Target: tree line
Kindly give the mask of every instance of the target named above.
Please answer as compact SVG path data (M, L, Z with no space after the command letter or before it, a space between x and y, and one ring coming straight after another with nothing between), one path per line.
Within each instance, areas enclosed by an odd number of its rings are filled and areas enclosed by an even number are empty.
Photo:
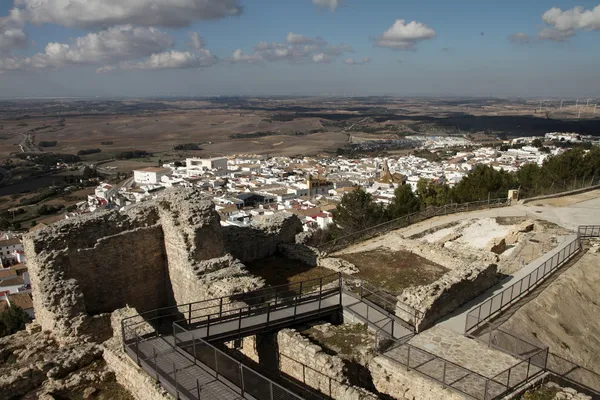
M594 147L588 151L582 148L569 150L560 155L547 158L541 166L537 164L526 164L515 172L508 172L502 169L498 170L488 165L477 165L472 172L453 187L446 184L425 179L418 180L416 194L408 184L396 187L394 200L387 206L374 201L373 196L358 186L354 191L345 194L333 212L335 223L315 236L316 242L322 242L359 231L396 218L431 207L455 203L462 203L507 197L509 189L519 189L521 198L536 196L591 184L600 180L600 147Z

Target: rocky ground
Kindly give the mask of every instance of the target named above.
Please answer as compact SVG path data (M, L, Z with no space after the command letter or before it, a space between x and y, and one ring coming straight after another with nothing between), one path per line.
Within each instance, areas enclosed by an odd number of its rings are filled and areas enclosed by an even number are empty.
M523 400L591 400L592 397L577 392L575 389L562 387L552 382L549 382L538 388L526 391L521 398Z
M42 332L38 325L30 324L27 329L0 339L0 391L2 399L79 400L98 399L133 400L132 396L115 381L114 375L106 366L102 358L102 346L90 343L58 344L48 332Z

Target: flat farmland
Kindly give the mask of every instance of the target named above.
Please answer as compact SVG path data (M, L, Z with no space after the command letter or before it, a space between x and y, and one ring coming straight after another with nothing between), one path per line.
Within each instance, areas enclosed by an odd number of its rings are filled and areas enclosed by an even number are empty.
M193 153L202 156L210 154L223 155L248 152L281 155L304 154L327 150L334 150L347 142L347 135L332 131L307 134L311 131L325 129L318 118L304 118L291 121L273 121L270 114L265 112L258 113L230 110L213 110L171 111L163 111L150 114L132 115L66 116L61 126L56 117L37 117L20 120L0 120L0 157L8 157L10 153L17 153L21 150L18 145L23 139L23 134L30 134L36 143L57 141L57 146L42 149L51 152L76 154L79 150L97 148L101 149L102 153L84 157L84 160L95 161L114 157L118 153L126 150L137 149L152 152L164 152L172 150L177 144L198 143L204 150ZM270 136L237 138L233 140L229 135L240 134L254 134L258 132L270 132ZM113 142L104 146L102 142Z

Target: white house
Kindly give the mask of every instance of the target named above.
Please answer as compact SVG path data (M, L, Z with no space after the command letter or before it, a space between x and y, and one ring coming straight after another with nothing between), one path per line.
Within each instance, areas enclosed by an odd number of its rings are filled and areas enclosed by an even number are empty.
M117 189L111 185L107 183L101 183L100 185L96 187L95 192L95 196L98 198L108 201L117 194Z
M148 167L137 170L134 170L134 182L141 184L157 184L161 183L162 177L171 173L171 170L167 168Z
M0 258L7 260L17 260L17 254L23 253L24 249L20 239L16 238L12 238L10 239L0 240Z
M216 157L214 158L209 158L205 159L201 158L187 158L186 161L187 174L189 178L190 177L201 175L207 171L216 171L218 175L225 174L227 171L228 162L227 158L221 157Z

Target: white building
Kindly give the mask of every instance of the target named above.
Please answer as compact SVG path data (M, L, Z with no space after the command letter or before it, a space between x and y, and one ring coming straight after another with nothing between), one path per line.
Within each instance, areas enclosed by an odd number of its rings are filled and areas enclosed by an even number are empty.
M201 175L208 171L212 171L217 172L217 175L223 174L227 172L228 161L227 158L221 157L215 158L209 158L205 159L201 158L187 158L186 161L187 174L189 178L190 177Z
M134 182L141 184L157 184L161 183L162 177L167 175L171 173L171 169L166 168L148 167L137 170L134 170Z
M101 183L100 185L96 187L95 192L95 196L98 198L108 201L117 194L117 189L111 185L107 183Z
M10 239L0 240L0 257L5 260L17 260L17 253L23 253L24 249L20 239L16 238L12 238Z

